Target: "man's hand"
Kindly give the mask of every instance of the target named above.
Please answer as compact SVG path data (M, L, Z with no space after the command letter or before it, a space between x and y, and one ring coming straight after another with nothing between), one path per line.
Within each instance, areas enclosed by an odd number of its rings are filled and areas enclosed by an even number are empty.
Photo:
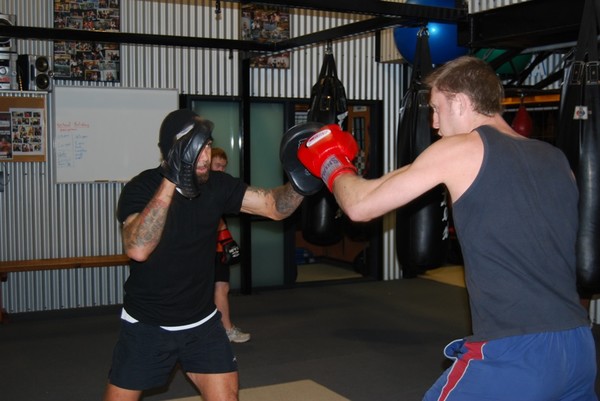
M177 135L177 139L170 149L167 159L162 161L161 168L161 174L170 181L174 183L183 195L188 198L193 198L199 195L199 185L196 178L196 162L200 153L211 137L211 133L205 124L195 122L184 127Z
M360 149L353 136L349 133L344 131L336 124L329 124L324 127L313 135L298 148L298 158L303 165L314 175L321 178L325 183L331 192L332 190L334 181L340 174L357 174L357 169L352 162Z

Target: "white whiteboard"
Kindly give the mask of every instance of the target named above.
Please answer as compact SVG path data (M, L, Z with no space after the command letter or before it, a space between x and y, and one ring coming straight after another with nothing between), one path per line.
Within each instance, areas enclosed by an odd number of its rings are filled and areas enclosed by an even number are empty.
M160 152L158 146L158 134L161 122L168 113L178 108L178 91L169 89L149 89L102 87L54 87L53 92L54 133L53 138L53 146L55 157L56 179L58 183L83 182L127 181L144 170L158 166L160 162Z

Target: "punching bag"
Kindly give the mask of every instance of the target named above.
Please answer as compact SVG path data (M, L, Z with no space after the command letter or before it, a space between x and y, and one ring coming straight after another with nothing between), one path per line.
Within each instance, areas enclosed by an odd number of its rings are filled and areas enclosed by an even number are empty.
M441 185L434 188L396 211L396 246L398 259L402 266L403 277L407 278L414 277L428 269L441 266L445 262L448 239L448 214L445 187ZM427 30L422 28L417 38L417 50L410 84L402 102L399 119L397 164L398 168L411 163L426 148L438 138L436 132L431 126L429 100L429 92L420 81L433 69L429 51Z
M581 297L588 298L600 291L600 120L600 98L597 38L600 25L600 0L586 0L576 50L573 57L565 68L565 79L561 96L559 128L556 145L564 151L576 176L579 192L579 226L576 246L578 287Z
M530 137L532 133L533 129L533 122L531 117L523 103L522 101L515 116L511 124L511 126L515 131L521 135L526 137Z
M346 119L348 113L346 93L343 85L338 78L335 60L329 46L325 53L324 59L317 82L312 86L310 106L306 121L313 121L326 124L335 123L345 129ZM317 193L304 199L302 207L302 235L306 241L316 245L325 246L332 245L340 241L343 237L341 212L333 195L325 187Z

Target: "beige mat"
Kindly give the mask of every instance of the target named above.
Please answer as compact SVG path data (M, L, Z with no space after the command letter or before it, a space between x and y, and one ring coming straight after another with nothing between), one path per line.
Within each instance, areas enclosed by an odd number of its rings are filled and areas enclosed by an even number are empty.
M321 385L311 380L303 380L299 381L240 390L240 401L351 401L343 397ZM170 400L171 401L200 401L203 399L199 396L188 397Z
M465 288L464 268L460 265L454 265L452 266L446 266L434 269L428 270L424 274L419 276L419 277L461 287Z
M362 275L352 270L328 264L318 263L311 264L306 264L298 265L298 272L296 282L308 282L328 280L335 280L355 278L361 278Z

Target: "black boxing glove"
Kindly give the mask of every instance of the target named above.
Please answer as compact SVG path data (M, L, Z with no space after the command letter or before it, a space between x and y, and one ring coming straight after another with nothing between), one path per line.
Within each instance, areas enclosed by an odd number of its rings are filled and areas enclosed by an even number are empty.
M182 195L190 199L199 195L200 188L196 178L196 163L199 155L205 146L211 138L212 127L212 123L207 124L207 120L201 121L197 120L185 126L175 135L176 139L171 148L166 159L161 163L160 170L163 176L175 184Z
M218 247L220 246L222 248L221 259L221 264L231 265L239 263L240 254L240 250L238 245L233 239L229 230L227 229L223 229L218 232Z
M299 124L289 129L283 136L280 146L280 160L284 169L293 188L296 192L304 196L308 196L316 193L322 188L323 184L321 179L312 175L298 159L297 154L299 147L310 137L322 128L325 124L311 121Z

